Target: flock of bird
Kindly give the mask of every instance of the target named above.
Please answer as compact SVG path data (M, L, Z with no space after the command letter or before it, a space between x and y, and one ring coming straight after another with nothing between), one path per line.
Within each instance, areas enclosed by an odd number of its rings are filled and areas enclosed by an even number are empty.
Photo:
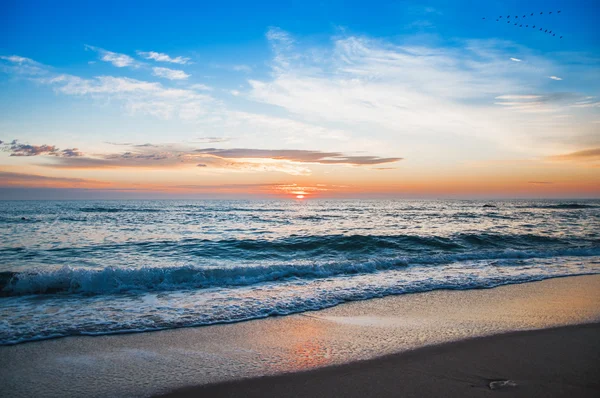
M523 20L527 18L528 14L525 14L521 17L521 21L517 21L520 17L517 15L513 15L511 20L511 15L508 15L506 18L507 23L510 24L514 22L513 26L517 26L520 28L528 28L531 26L523 21ZM556 37L556 31L554 34L552 31L532 24L531 27L533 29L539 29L542 33L553 35L551 36ZM500 23L503 18L502 14L495 21ZM535 16L533 12L529 16L530 19ZM549 15L554 13L551 11L546 14ZM539 15L544 15L544 12L540 12ZM560 10L555 13L560 14L561 12ZM484 16L481 20L487 20ZM562 34L559 39L563 38Z

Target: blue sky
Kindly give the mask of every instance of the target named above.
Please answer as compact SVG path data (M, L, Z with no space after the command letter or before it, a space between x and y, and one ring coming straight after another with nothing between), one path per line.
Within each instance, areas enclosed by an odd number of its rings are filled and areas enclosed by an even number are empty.
M127 2L3 1L0 20L0 138L5 144L0 163L10 186L42 186L41 180L14 175L18 172L55 179L67 188L102 182L117 188L138 184L146 189L172 189L176 186L196 186L200 194L219 182L246 187L245 183L304 186L316 194L365 190L393 195L496 194L502 189L517 195L597 195L597 180L599 108L600 35L596 25L600 10L598 1L501 1L239 2ZM18 152L21 145L45 145L78 150L69 160L55 151ZM454 183L440 191L433 189L441 178ZM206 153L206 147L246 151ZM154 186L140 171L154 170ZM556 37L539 31L552 30Z

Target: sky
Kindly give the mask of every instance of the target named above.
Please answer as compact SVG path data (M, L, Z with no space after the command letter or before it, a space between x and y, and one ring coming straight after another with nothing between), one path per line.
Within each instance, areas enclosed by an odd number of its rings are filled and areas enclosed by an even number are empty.
M3 0L0 6L0 199L208 198L599 198L600 194L600 7L599 1L445 1L278 1L274 2L54 1Z

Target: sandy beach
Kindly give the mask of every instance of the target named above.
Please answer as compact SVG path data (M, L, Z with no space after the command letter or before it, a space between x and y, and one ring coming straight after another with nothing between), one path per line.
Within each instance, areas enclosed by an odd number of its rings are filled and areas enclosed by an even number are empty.
M537 331L517 332L488 337L478 338L418 349L411 352L312 371L181 389L161 397L379 397L478 397L502 395L514 397L597 397L600 393L600 324L590 324Z
M398 396L464 396L494 393L528 396L581 396L596 394L599 386L591 375L597 374L599 353L600 291L600 275L561 278L489 289L458 291L442 290L348 303L324 310L239 323L134 334L72 337L0 347L0 382L11 396L76 396L97 397L120 396L150 396L171 393L186 396L268 396L294 395L299 396ZM511 380L517 385L494 390L489 389L489 382Z

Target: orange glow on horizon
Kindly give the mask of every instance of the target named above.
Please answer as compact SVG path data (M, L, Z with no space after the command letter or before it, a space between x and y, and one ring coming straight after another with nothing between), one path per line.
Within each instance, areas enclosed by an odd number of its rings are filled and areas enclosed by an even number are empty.
M303 195L297 195L296 198L299 199L304 199L305 196Z

